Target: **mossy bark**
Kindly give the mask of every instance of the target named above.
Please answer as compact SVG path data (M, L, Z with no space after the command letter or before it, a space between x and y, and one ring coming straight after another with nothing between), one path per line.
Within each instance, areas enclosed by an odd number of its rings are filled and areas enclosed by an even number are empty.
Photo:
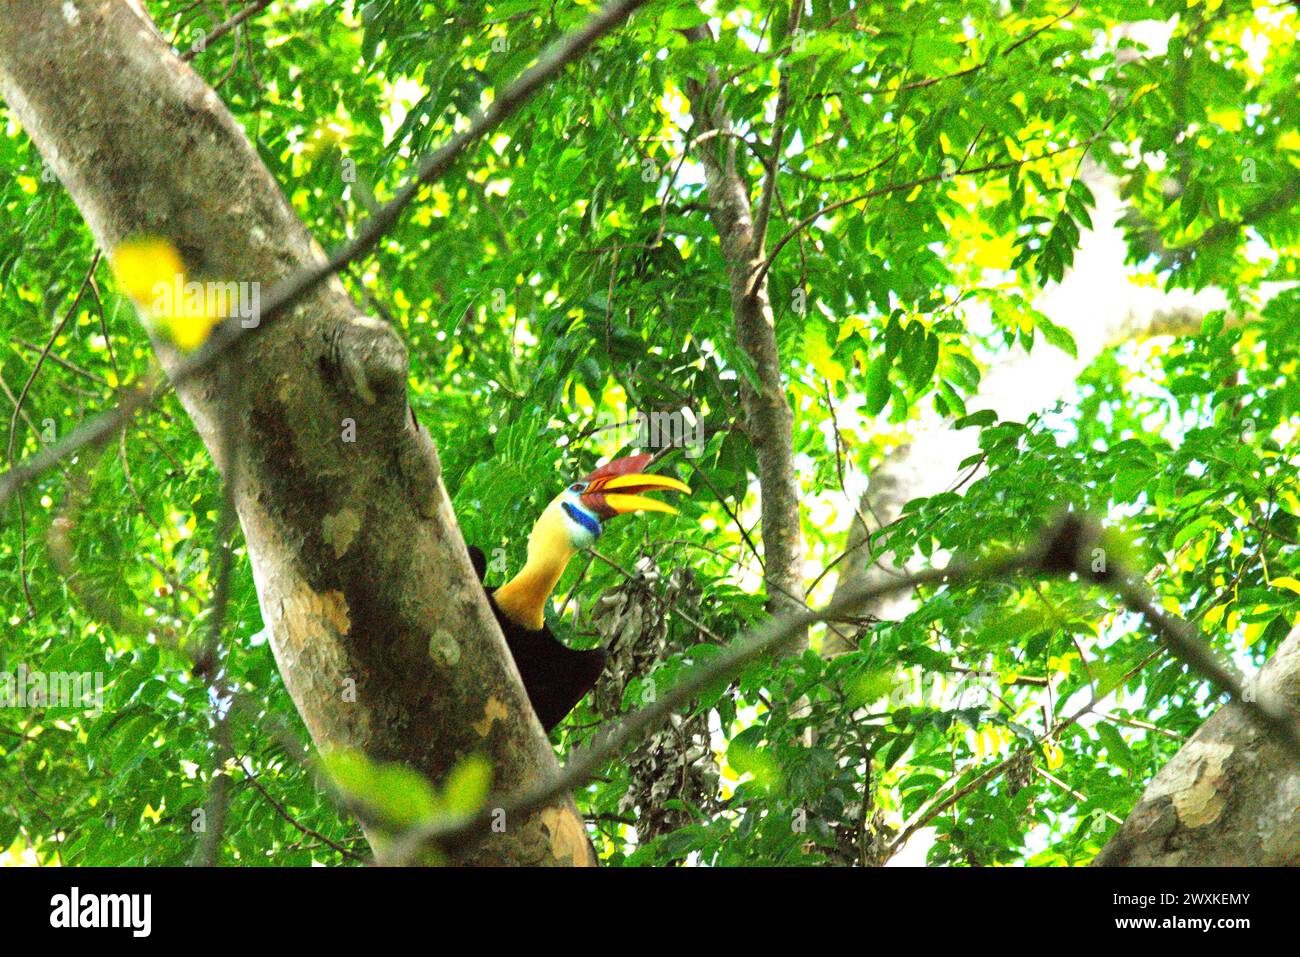
M491 758L495 793L510 793L555 772L556 760L531 710L473 571L440 476L435 446L408 409L406 348L393 329L364 315L337 281L329 281L231 355L228 376L220 367L178 386L179 397L232 488L272 649L296 705L317 746L357 748L373 759L403 762L437 783L463 757L477 753ZM138 5L127 0L8 0L0 6L0 94L77 204L101 247L109 252L126 239L147 234L168 240L182 253L188 279L260 283L263 290L323 256L237 122L207 83L167 45ZM466 859L498 864L588 864L594 857L573 803L567 799L487 834ZM165 342L153 343L164 369L174 369L179 357Z

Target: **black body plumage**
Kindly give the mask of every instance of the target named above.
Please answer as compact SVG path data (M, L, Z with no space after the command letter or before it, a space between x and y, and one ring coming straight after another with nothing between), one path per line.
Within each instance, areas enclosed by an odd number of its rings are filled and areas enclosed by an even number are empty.
M537 631L525 628L503 615L493 598L494 589L485 585L490 605L503 633L534 710L546 731L552 730L577 704L594 685L605 668L607 656L604 649L576 650L563 645L546 626ZM486 557L482 550L474 546L469 546L470 557L480 582L484 581L486 570Z

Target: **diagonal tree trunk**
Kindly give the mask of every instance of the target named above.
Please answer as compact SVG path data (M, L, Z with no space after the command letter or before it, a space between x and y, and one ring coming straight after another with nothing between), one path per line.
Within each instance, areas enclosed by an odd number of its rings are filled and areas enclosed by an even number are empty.
M329 281L221 366L177 387L180 398L233 491L272 648L292 698L318 747L358 748L372 759L403 762L438 783L462 757L478 753L492 760L495 792L516 792L555 771L554 755L530 709L503 640L470 566L429 435L414 421L406 400L407 354L395 331L363 314L337 281ZM0 94L75 200L101 247L109 251L135 235L161 236L182 252L188 279L272 284L323 258L240 127L210 87L166 45L137 3L126 0L8 0L0 6ZM488 834L467 859L494 864L589 864L594 856L572 801L563 799ZM180 356L164 342L154 344L164 369L174 369ZM348 420L355 424L355 441L347 441Z

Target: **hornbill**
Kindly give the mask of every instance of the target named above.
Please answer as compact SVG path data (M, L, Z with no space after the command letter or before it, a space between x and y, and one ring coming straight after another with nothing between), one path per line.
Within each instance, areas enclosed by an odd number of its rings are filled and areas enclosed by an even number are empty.
M649 453L615 459L568 487L551 501L534 525L528 541L526 565L511 580L497 588L485 589L535 712L547 733L559 723L594 685L606 665L607 649L574 650L561 643L544 623L544 609L569 560L578 551L593 544L602 534L603 522L618 515L638 511L677 512L673 507L640 493L668 489L688 493L691 489L673 477L641 473L652 457ZM471 559L480 582L485 578L486 560L483 550L469 545Z

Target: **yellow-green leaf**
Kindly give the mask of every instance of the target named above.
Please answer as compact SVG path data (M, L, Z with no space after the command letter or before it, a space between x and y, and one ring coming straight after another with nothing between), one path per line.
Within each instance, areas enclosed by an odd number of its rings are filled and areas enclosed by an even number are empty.
M446 811L455 814L470 814L480 809L488 796L492 775L491 763L485 756L476 754L462 759L448 775L443 793L443 803Z
M165 240L152 237L144 237L123 242L112 253L111 264L118 281L125 293L139 305L147 308L156 300L161 291L170 289L183 271L181 258L173 246Z

